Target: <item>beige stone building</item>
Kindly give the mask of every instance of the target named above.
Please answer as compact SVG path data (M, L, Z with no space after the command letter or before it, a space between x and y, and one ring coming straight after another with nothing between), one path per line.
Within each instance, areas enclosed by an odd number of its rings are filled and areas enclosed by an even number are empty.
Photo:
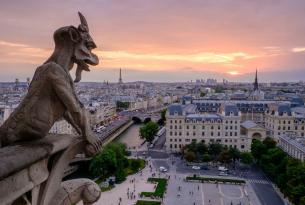
M95 104L91 104L93 105L87 108L89 111L90 123L91 125L95 125L99 123L108 123L116 114L116 107L114 104L102 103L99 103Z
M252 139L245 135L241 135L240 131L241 123L241 113L234 104L226 104L221 107L219 113L208 114L206 113L199 113L197 110L197 106L193 104L183 105L177 104L173 104L168 107L166 127L166 147L169 152L180 152L184 146L192 142L217 143L223 144L224 146L237 148L242 151L249 151Z
M264 140L266 137L266 129L263 127L252 121L243 121L245 122L241 123L241 135L247 136L247 138L255 139L260 140Z
M291 156L304 162L305 160L305 138L296 136L297 135L290 135L284 134L286 135L281 135L279 138L279 144L278 144L281 149Z
M280 135L281 136L287 134L293 134L299 137L304 137L305 135L305 114L300 111L291 109L289 105L287 104L271 104L273 105L269 105L269 108L267 112L266 110L265 117L265 126L267 130L267 135L273 138L278 142L279 142ZM300 109L304 111L304 108Z

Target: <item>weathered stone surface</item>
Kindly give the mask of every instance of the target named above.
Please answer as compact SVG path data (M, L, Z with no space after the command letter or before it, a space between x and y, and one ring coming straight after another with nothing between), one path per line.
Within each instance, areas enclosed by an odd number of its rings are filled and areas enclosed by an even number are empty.
M56 195L51 202L51 204L64 205L69 205L77 202L81 200L83 200L83 204L87 205L91 204L95 202L99 199L101 192L101 191L98 185L93 182L92 180L86 179L76 179L74 180L66 181L62 183L62 189L59 190L56 194Z
M6 146L21 141L34 141L45 137L55 122L63 118L68 121L85 140L94 145L97 150L99 147L99 141L93 134L90 128L86 110L77 97L72 79L69 72L73 68L73 64L77 64L76 81L79 81L83 70L89 71L89 65L97 65L99 61L98 57L90 51L97 47L89 33L89 27L83 15L79 13L81 23L77 28L73 26L62 27L55 31L54 35L55 47L54 51L50 58L42 65L37 68L30 84L28 92L20 104L4 123L0 128L0 147Z
M44 139L40 140L29 143L23 143L13 146L8 146L0 149L0 180L33 164L38 161L47 157L57 152L66 148L74 141L79 138L78 136L68 135L49 135Z
M48 160L44 159L42 160L37 162L20 171L17 172L2 180L0 180L0 204L7 204L15 199L16 199L21 196L25 193L31 190L36 186L38 186L42 183L48 178L49 172L47 168L47 161Z

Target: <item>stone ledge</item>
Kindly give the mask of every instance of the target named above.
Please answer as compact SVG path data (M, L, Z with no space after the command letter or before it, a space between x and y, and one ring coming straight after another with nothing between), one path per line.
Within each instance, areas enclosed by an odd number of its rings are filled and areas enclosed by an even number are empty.
M22 170L39 161L55 153L65 149L73 142L77 140L83 140L79 136L73 135L47 135L44 139L36 141L30 142L19 143L15 145L0 148L0 181L7 177Z

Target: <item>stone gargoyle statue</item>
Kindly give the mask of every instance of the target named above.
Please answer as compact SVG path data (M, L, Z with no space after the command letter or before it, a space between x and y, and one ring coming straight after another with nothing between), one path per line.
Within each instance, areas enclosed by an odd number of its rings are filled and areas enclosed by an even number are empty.
M77 28L73 26L68 26L60 28L54 32L55 49L53 53L45 63L37 68L32 80L27 94L24 99L0 128L0 148L21 141L33 141L44 138L48 133L50 129L57 120L63 118L72 125L75 129L88 143L92 149L98 150L101 145L97 137L94 136L90 128L86 110L78 98L75 91L74 83L81 80L81 74L83 70L89 71L89 65L97 65L99 61L98 57L90 51L97 47L89 33L89 28L86 20L83 15L79 13L81 23ZM77 63L76 76L75 81L73 81L69 72L73 67Z
M19 105L0 128L0 165L0 204L20 205L25 203L18 201L32 201L31 205L66 205L75 204L82 199L84 205L89 205L98 200L101 192L99 187L94 181L87 179L77 179L62 181L66 169L73 158L79 153L84 151L92 155L99 151L102 145L100 139L94 135L90 128L89 122L85 108L78 98L73 83L80 81L82 70L89 71L89 65L97 65L99 61L98 57L90 51L97 47L89 33L89 28L86 20L83 15L79 13L81 23L78 27L68 26L60 28L54 32L55 49L53 53L45 63L37 68L25 97ZM69 122L81 136L69 135L48 135L50 129L56 121L63 118ZM69 74L75 64L77 65L75 82Z

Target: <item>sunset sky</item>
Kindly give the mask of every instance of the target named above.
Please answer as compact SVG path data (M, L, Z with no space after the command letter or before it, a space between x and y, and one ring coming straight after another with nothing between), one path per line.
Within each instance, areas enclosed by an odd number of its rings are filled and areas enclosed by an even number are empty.
M261 82L280 81L294 81L305 80L305 0L299 0L129 0L51 0L47 1L21 0L0 0L0 81L13 81L18 77L22 82L27 77L32 77L35 68L44 62L52 52L54 45L52 37L54 31L61 26L78 25L79 21L77 11L81 11L86 17L89 24L91 34L98 47L94 52L100 56L101 60L99 65L91 68L91 72L84 74L83 81L101 81L108 80L115 83L118 79L118 73L121 66L124 81L134 81L138 80L153 81L165 81L169 82L211 78L221 79L225 78L232 81L253 81L255 69L259 70L259 78Z

